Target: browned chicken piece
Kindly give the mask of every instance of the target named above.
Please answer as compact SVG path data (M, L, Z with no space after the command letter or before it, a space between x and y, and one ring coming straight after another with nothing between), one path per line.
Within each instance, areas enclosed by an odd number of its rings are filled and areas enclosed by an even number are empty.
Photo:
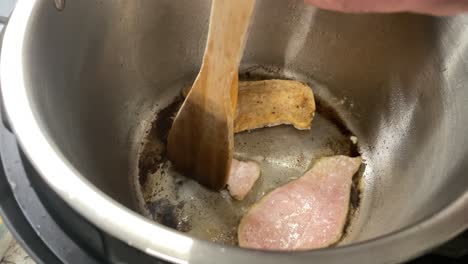
M313 93L310 87L298 81L282 80L266 80L264 81L240 82L239 87L239 93L237 113L234 123L234 129L236 133L248 130L265 127L269 127L286 124L291 125L300 130L310 129L316 107Z
M265 81L239 82L239 90L237 106L234 123L234 132L238 133L243 131L266 127L271 127L279 125L292 125L296 128L302 130L310 129L316 107L313 93L311 88L305 84L297 81L285 80L263 80ZM184 89L183 94L187 95L188 89Z

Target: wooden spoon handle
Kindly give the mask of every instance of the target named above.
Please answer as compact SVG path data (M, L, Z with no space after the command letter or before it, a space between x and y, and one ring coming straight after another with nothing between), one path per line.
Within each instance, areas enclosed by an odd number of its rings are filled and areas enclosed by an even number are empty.
M235 118L237 110L238 96L239 81L238 76L238 72L237 70L234 74L231 86L230 95L230 99L231 103L232 111L233 118Z
M214 190L218 190L224 187L227 181L233 156L234 140L234 131L233 124L234 108L237 103L237 94L238 86L237 73L247 35L251 17L256 0L212 0L212 7L210 21L210 26L205 53L201 70L185 101L175 119L168 137L168 154L176 169L196 180L200 183Z
M210 25L206 49L201 71L201 75L204 75L208 83L213 82L214 85L206 85L205 87L210 90L204 92L213 93L221 93L225 95L229 90L231 84L235 83L234 76L236 76L246 40L247 40L248 30L250 19L254 10L255 0L213 0L210 21Z

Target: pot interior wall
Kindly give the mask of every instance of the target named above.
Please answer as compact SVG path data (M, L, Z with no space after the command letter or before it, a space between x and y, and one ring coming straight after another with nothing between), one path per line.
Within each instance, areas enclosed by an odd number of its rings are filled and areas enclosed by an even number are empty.
M314 89L318 97L336 109L351 130L359 139L361 150L367 161L360 212L352 223L349 241L360 241L383 235L410 225L439 211L468 190L468 179L464 174L464 159L468 146L466 139L468 124L464 114L468 97L465 54L467 44L465 18L439 19L408 14L392 15L347 15L318 10L304 5L300 0L259 0L242 67L262 66L272 75L323 84ZM104 1L67 1L65 9L58 11L50 1L42 1L30 21L28 43L24 48L25 81L30 89L30 99L43 126L53 142L76 169L101 190L129 208L137 209L134 183L137 155L141 138L156 110L166 106L179 90L192 82L200 65L206 37L210 0L172 0Z

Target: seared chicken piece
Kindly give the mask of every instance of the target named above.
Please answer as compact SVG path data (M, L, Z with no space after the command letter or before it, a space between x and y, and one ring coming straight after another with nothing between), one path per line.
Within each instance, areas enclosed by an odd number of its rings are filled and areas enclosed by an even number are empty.
M251 161L244 162L233 159L231 166L231 169L227 184L229 193L234 199L239 200L243 200L248 193L252 188L254 184L260 176L260 167L258 163Z
M313 93L310 87L298 81L282 80L264 80L266 81L239 82L239 91L237 111L234 123L234 129L236 133L257 128L270 127L285 124L291 124L296 128L301 130L310 129L315 110L315 102Z
M238 231L239 246L248 248L272 250L301 250L314 249L326 247L338 242L342 235L349 208L351 187L353 175L357 172L362 162L361 157L353 158L342 156L335 156L321 159L302 177L276 189L264 197L245 214L240 223Z
M298 81L284 80L263 80L265 81L239 82L239 91L237 105L237 111L235 112L234 129L235 133L258 128L269 127L285 124L292 125L296 128L301 130L310 129L316 107L313 93L310 87ZM182 93L185 97L189 90L184 88ZM233 100L233 108L235 105L235 96L232 96Z

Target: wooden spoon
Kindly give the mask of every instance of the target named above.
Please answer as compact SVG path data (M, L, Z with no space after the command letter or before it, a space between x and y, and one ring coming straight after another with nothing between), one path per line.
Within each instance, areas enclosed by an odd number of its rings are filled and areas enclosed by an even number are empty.
M233 124L234 107L237 101L237 73L247 35L248 28L256 0L212 0L212 5L209 30L206 48L201 69L198 76L175 119L168 137L168 154L176 169L215 191L223 188L226 184L233 154L234 141Z

